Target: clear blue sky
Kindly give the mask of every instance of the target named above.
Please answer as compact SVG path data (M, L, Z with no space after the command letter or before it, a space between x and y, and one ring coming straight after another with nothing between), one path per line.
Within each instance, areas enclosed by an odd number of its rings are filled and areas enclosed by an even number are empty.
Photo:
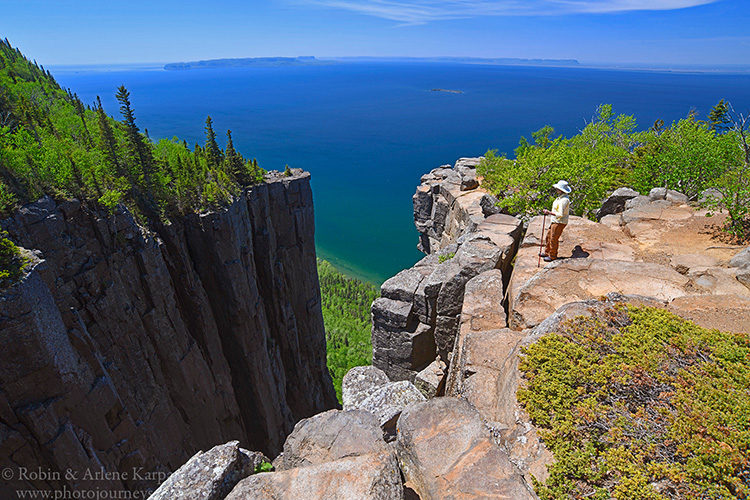
M214 58L286 55L345 56L456 56L546 58L574 58L587 63L750 64L750 0L349 0L220 0L208 1L186 0L0 0L0 34L44 65L183 61Z

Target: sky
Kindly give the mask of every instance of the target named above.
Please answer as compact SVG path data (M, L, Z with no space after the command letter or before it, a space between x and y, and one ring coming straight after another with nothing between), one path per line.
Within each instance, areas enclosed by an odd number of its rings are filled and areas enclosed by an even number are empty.
M750 65L750 0L271 0L134 0L116 2L103 0L0 0L0 35L43 65L113 64L188 61L213 58L310 55L319 56L453 56L576 59L585 64Z

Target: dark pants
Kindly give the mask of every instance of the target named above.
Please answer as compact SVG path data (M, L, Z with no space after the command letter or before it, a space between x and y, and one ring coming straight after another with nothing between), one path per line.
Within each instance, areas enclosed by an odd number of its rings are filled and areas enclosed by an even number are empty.
M552 223L546 236L545 241L545 254L554 259L558 256L559 239L566 225L567 224Z

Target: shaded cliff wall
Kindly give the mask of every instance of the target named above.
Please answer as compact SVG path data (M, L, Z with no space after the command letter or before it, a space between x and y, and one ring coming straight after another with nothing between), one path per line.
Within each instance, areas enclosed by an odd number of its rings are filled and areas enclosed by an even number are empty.
M0 467L124 471L138 466L148 470L173 471L197 451L236 438L245 447L276 455L296 421L337 405L326 363L325 341L316 264L312 194L308 174L297 170L292 177L273 175L223 210L184 217L151 233L138 226L128 212L96 213L76 201L55 202L48 198L26 206L2 224L17 244L35 251L40 260L23 280L0 295ZM86 487L81 481L51 480L6 483L5 488L60 486ZM137 488L143 484L113 481L112 487Z

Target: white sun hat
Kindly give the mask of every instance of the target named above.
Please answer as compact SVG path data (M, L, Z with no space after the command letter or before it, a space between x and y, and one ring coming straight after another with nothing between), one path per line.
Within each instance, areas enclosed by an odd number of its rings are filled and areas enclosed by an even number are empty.
M569 194L572 190L567 181L563 180L559 180L553 187L561 191L566 194Z

